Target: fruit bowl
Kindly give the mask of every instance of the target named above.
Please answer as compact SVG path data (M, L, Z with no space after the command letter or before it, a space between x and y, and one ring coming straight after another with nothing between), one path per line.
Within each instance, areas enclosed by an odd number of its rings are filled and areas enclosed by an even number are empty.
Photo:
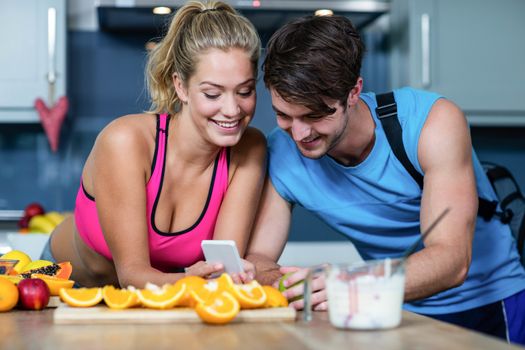
M8 275L13 268L19 261L19 260L4 259L0 259L0 275Z

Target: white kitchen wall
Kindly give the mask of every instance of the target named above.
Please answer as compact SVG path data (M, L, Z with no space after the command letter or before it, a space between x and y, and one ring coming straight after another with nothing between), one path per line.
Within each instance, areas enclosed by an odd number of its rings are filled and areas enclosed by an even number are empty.
M351 263L362 260L354 245L347 241L321 242L323 241L313 241L311 242L288 242L278 262L282 266L289 266L306 267L326 263L338 264L339 263Z

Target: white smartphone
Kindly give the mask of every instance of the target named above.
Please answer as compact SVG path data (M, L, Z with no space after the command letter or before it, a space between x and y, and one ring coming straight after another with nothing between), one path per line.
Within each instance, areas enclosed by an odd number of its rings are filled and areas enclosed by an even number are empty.
M200 243L207 263L213 264L214 263L219 263L223 264L225 272L230 273L238 273L243 272L243 269L240 257L234 240L204 240Z

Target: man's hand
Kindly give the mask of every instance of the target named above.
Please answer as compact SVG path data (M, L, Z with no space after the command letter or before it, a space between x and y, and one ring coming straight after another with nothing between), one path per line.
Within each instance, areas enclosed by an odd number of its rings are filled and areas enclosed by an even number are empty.
M290 306L298 310L304 309L304 282L309 270L305 268L291 267L281 267L279 271L284 275L282 278L275 282L273 286L281 290L283 294L290 302ZM324 274L318 274L313 276L312 283L312 294L311 298L312 304L312 309L315 311L327 311L327 296L325 286Z
M247 260L255 265L256 270L255 279L262 285L271 285L275 283L282 275L278 268L281 267L271 259L263 255L257 254L248 254L246 257Z

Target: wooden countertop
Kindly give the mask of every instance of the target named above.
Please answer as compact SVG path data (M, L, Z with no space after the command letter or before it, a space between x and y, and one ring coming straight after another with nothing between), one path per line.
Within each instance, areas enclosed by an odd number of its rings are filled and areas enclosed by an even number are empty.
M57 325L53 323L53 308L42 311L27 311L15 310L0 314L0 349L47 349L51 350L114 349L204 349L208 350L233 349L253 350L260 349L322 349L381 350L436 349L457 350L474 349L478 350L491 349L524 349L518 346L510 345L497 339L405 311L402 323L398 328L380 331L362 331L338 330L329 324L327 312L315 312L313 321L307 324L300 320L293 322L251 323L240 323L223 326L212 326L198 323L186 324L164 324L142 325L127 324L117 325Z

